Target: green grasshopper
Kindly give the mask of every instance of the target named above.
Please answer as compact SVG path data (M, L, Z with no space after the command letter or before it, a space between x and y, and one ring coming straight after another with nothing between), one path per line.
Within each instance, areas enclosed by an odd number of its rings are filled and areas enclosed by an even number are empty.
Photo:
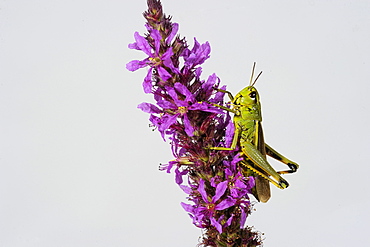
M235 150L238 145L241 150L241 155L245 157L240 163L242 167L245 176L249 176L254 175L256 184L252 192L258 201L267 202L271 196L269 182L281 189L285 189L289 186L288 182L279 175L281 174L294 173L298 170L299 165L280 154L264 142L263 133L261 122L262 122L261 107L259 95L254 85L262 72L262 70L252 83L254 74L255 64L254 62L250 81L250 85L241 90L234 98L229 91L217 89L222 92L227 93L231 100L231 108L215 104L211 104L234 114L233 122L235 127L234 137L230 147L212 147L209 149L218 150ZM267 155L287 165L291 169L278 172L265 160Z

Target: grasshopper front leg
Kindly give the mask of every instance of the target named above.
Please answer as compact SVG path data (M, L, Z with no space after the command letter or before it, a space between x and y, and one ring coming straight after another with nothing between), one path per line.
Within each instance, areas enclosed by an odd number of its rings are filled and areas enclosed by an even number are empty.
M271 147L265 143L266 154L275 159L287 165L290 169L291 170L280 171L276 172L280 174L285 174L292 173L296 172L299 167L300 166L296 163L288 159L284 156L279 153Z
M237 126L234 127L236 128L235 130L232 143L230 147L229 148L225 147L211 147L208 149L217 150L227 151L231 151L235 150L236 147L240 137L241 131L241 129ZM213 104L212 105L220 108L233 113L237 116L240 115L240 111L239 111L235 109L231 109L227 107L220 105L212 103L209 104ZM226 93L228 93L230 98L233 99L233 97L230 92L224 90L218 89L216 90Z
M232 151L236 149L237 144L239 140L240 134L241 132L239 128L236 128L234 134L232 143L230 147L229 148L227 147L211 147L208 149L217 150L228 151Z
M234 97L231 92L230 92L226 90L215 88L213 89L219 92L222 92L228 94L228 96L232 102L234 99Z

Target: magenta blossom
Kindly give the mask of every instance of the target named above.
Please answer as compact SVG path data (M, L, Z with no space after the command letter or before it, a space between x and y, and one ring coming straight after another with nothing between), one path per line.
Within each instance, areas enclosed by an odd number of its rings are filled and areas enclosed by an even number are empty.
M154 47L152 48L147 40L143 37L136 31L134 35L136 42L129 45L129 48L134 49L140 50L149 56L143 60L134 60L130 62L126 65L126 68L131 71L134 71L143 67L150 66L147 75L144 80L143 87L145 93L150 93L152 89L151 81L153 74L153 69L157 69L156 70L159 76L163 81L167 81L172 75L163 67L163 65L169 68L174 72L178 73L179 72L177 68L175 68L171 60L171 57L173 54L171 46L165 53L161 54L159 53L161 36L158 30L152 29L149 27L153 41Z
M207 80L201 80L202 70L201 66L210 56L211 47L208 42L201 44L194 37L194 44L192 48L187 45L186 40L177 36L178 24L171 22L171 18L163 14L162 7L159 0L148 0L148 10L143 14L147 21L146 28L148 33L142 37L137 31L134 35L135 43L129 44L129 48L144 52L146 57L141 60L133 60L126 65L127 69L131 71L147 67L148 71L143 82L144 92L153 94L155 103L142 103L137 107L150 115L151 126L158 130L164 140L169 140L174 159L165 164L160 166L160 170L175 174L175 182L186 194L189 203L181 203L182 207L189 213L194 225L204 230L201 246L208 247L233 246L257 246L261 244L259 234L244 226L251 209L249 197L254 186L254 178L244 173L239 164L245 158L239 156L239 147L232 151L221 152L210 149L210 147L219 146L229 147L233 139L235 129L229 113L217 105L229 105L224 102L224 91L227 86L220 86L220 79L214 74L210 75Z
M205 189L205 181L202 179L200 179L198 191L201 195L205 205L192 205L181 203L185 210L191 213L192 218L196 225L207 226L205 225L209 224L213 225L222 234L222 226L220 222L223 218L217 219L215 218L215 214L216 210L223 210L229 208L235 204L236 200L230 197L223 200L219 199L224 195L227 188L228 181L220 182L216 187L216 193L212 198L208 195ZM226 221L225 226L231 225L229 221Z

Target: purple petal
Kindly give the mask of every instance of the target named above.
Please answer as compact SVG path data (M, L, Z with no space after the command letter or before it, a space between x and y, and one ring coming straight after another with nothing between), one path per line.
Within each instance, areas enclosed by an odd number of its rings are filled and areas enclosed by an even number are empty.
M185 47L185 48L181 54L181 55L184 59L186 62L189 56L190 56L191 52L188 48Z
M255 180L253 176L249 176L251 177L248 177L247 184L248 189L252 189L255 185Z
M225 171L225 173L226 177L230 177L234 175L234 173L230 170L232 169L226 168ZM225 166L225 167L229 167L229 163L231 162L229 162L225 160L224 159L223 163Z
M190 67L204 63L205 60L209 58L210 48L210 46L208 42L204 43L206 44L199 45L199 42L194 37L194 46L190 53L188 57L184 57L185 61L185 64Z
M236 188L242 189L246 189L247 187L248 186L239 179L237 179L234 184Z
M197 53L195 52L199 49L200 45L200 44L194 36L194 45L191 51L193 53Z
M240 196L239 190L235 188L231 188L233 189L230 189L230 194L233 198L238 199Z
M140 50L140 49L137 44L136 42L134 43L130 43L128 46L129 49L133 49Z
M234 156L233 160L231 162L231 167L235 170L236 167L238 162L239 162L245 158L242 158L239 153L238 154Z
M167 164L161 164L160 166L160 170L166 170L167 173L171 173L170 172L174 164L178 164L177 163L176 161L171 161Z
M134 35L136 42L138 48L144 52L149 56L152 56L151 50L152 50L146 39L143 37L137 32L135 32Z
M147 61L149 60L147 59L145 59L141 61L140 60L136 60L130 61L130 62L126 64L126 68L130 71L136 71L136 70L147 66L148 65Z
M179 157L186 155L188 151L188 150L184 148L180 148L178 152L178 156L181 156Z
M223 102L223 100L225 93L218 91L217 92L214 97L214 98L209 100L210 102L215 103L219 103ZM226 86L224 86L219 89L226 90Z
M185 59L185 65L186 65L191 68L195 66L196 65L196 61L197 57L196 54L192 53Z
M149 103L144 102L140 104L136 107L147 113L162 113L162 111L154 105Z
M233 214L227 221L224 225L224 227L230 226L234 216Z
M168 67L169 67L168 64L173 62L172 61L171 59L170 59L173 54L172 47L170 47L161 57L162 62L163 60L163 64L167 66Z
M162 124L163 120L163 119L156 116L152 114L151 114L149 119L153 124L153 125L157 127L160 132L162 137L164 141L166 141L165 139L165 135L164 137L165 133L164 130L161 130L159 129Z
M218 183L220 182L220 178L217 174L215 177L212 177L210 182L211 186L216 188Z
M181 172L177 169L179 168L176 168L175 171L175 182L179 185L181 185L183 181Z
M193 211L194 209L193 213L198 219L199 220L204 220L202 219L207 218L209 217L205 214L208 214L208 208L203 206L197 205L197 204L193 206Z
M180 187L186 194L190 194L193 190L188 186L184 185L180 185Z
M201 45L201 47L200 52L199 50L200 58L198 61L198 65L199 64L205 63L203 62L210 57L209 55L211 51L211 48L209 42L207 42Z
M225 137L225 145L226 147L230 147L234 137L235 129L234 125L232 121L230 121L226 128Z
M157 100L157 105L163 108L164 109L177 109L176 105L175 105L172 103L168 101L164 100L159 100L158 102Z
M172 25L172 29L170 35L167 37L166 42L169 45L172 41L172 40L175 36L179 28L179 27L178 23L173 23Z
M144 79L143 84L143 88L145 93L151 93L152 91L152 69L151 67L148 71L148 72L145 78Z
M174 89L175 88L170 87L166 87L166 89L168 93L175 102L178 100L178 96Z
M160 54L159 53L160 46L160 42L162 38L159 31L155 29L152 29L150 33L150 36L153 38L155 47L156 55Z
M240 225L240 229L244 228L245 223L247 218L247 215L244 208L240 208L241 210Z
M220 202L215 208L217 210L223 210L230 207L235 205L236 201L235 199L229 197L229 198L226 199Z
M144 24L146 25L144 25L149 32L150 33L152 29L153 31L153 28L147 23Z
M179 106L183 106L185 107L187 106L186 102L183 101L178 99L178 96L174 88L168 87L166 87L168 93L174 101L177 107L176 108Z
M204 187L204 183L205 183L203 179L200 179L199 182L198 192L200 193L204 201L205 202L209 202L208 197L207 199L207 194Z
M215 84L218 78L217 77L215 73L213 73L213 74L209 76L207 80L202 86L202 88L205 92L205 99L207 99L212 95L213 91L213 87Z
M153 124L154 126L159 127L161 124L162 123L161 118L158 117L152 114L151 114L149 119Z
M198 77L199 78L202 72L202 68L201 67L197 67L197 68L194 73L195 73L196 77Z
M171 47L162 55L161 59L163 63L166 67L170 68L172 72L178 74L180 73L179 69L175 67L173 63L171 58L173 55L172 47Z
M157 69L159 76L163 81L167 81L168 79L172 77L171 74L166 71L166 69L162 68L164 67L158 66Z
M175 180L178 185L181 185L183 181L183 180L182 176L187 174L188 172L187 170L181 171L180 171L178 167L176 167L175 172Z
M220 234L222 233L222 228L221 224L212 217L210 218L211 224L212 225L217 229Z
M192 67L196 65L196 61L198 57L196 53L198 49L200 46L199 42L194 37L194 45L192 49L193 50L187 50L189 49L184 50L183 54L185 62L185 65L189 66L187 67Z
M174 88L179 92L186 97L186 102L194 102L195 100L195 96L188 90L189 89L182 84L177 82L174 84Z
M173 124L177 122L177 118L179 115L180 114L176 114L174 115L165 115L165 117L161 118L164 120L162 124L159 128L159 130L164 132L166 130Z
M180 203L182 207L183 207L186 212L193 213L194 209L192 205L184 203L185 202L182 202Z
M214 197L212 198L212 202L216 203L218 199L222 196L223 196L227 188L228 182L229 181L226 181L219 183L216 188L216 192Z
M188 118L187 114L184 114L183 116L183 120L186 134L191 137L192 136L194 135L194 130L195 132L194 128L191 123L189 119Z

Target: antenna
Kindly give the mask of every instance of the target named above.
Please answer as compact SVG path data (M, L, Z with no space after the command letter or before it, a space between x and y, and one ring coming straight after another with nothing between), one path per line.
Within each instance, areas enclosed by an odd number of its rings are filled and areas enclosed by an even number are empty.
M261 71L256 78L251 86L255 86L254 85L262 73L262 71Z
M254 73L256 62L253 63L252 73L250 79L250 84L248 85L252 86L252 82L254 74Z
M253 82L252 84L252 82L254 74L254 73L256 62L254 62L252 70L252 72L250 80L250 86L254 86L254 85L262 73L262 71L261 71Z

